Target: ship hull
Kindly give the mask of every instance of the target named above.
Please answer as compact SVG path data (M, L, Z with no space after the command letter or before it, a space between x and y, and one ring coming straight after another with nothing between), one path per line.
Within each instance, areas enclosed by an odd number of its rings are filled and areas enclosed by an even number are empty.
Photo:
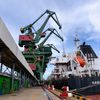
M71 74L70 78L65 78L57 80L53 80L52 83L53 85L54 83L55 88L60 89L64 86L69 86L69 90L72 90L77 89L77 93L81 95L89 95L100 94L100 76L96 76L92 75L91 77L87 75L83 77L76 76L72 76Z
M88 76L83 77L75 76L71 76L68 80L68 85L70 89L70 90L77 89L77 91L79 94L86 95L99 94L100 94L100 76L96 76L92 75L91 77L87 75Z

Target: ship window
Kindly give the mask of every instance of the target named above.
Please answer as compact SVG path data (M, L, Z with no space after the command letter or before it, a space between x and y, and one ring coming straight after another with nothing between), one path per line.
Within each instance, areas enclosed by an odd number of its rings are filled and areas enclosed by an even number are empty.
M56 67L59 68L58 64Z
M72 71L71 67L69 66L67 66L66 69L68 71Z
M64 72L64 69L62 67L62 72Z
M98 72L95 72L96 76L98 76Z
M74 70L76 70L76 67L74 67Z
M54 72L59 73L59 69L55 69L57 70Z
M59 75L57 75L57 78L59 78Z

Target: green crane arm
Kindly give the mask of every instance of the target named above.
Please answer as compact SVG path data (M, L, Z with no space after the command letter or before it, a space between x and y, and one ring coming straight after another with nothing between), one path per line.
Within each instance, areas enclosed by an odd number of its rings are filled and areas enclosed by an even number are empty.
M41 34L43 31L43 30L45 27L50 17L54 20L59 27L60 30L61 28L61 26L55 12L48 10L46 10L40 17L31 24L30 24L25 27L20 29L21 33L23 33L28 32L25 34L28 34L32 33L33 25L42 17L43 17L47 12L48 16L40 28L36 31L35 32L36 36L35 39L35 43L38 43L41 38ZM33 34L34 34L34 33L33 32Z
M49 28L44 32L50 31L50 32L46 38L39 44L39 47L43 46L44 44L50 36L52 33L56 35L58 37L63 41L63 39L60 35L55 28Z
M43 30L45 27L50 17L54 20L59 27L60 30L61 28L61 26L55 12L47 10L46 12L48 15L47 19L46 19L40 28L40 30L39 28L37 32L36 30L36 34L35 41L37 44L41 38L41 34L43 31Z
M55 50L59 53L61 52L52 44L47 44L47 46L48 46Z

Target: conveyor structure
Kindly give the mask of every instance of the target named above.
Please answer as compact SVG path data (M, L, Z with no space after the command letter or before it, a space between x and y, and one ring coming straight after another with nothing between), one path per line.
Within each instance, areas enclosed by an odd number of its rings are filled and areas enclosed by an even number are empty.
M0 19L0 94L4 94L12 92L21 88L22 87L29 87L33 85L38 81L28 64L18 47L15 42L7 28L3 22L1 18Z

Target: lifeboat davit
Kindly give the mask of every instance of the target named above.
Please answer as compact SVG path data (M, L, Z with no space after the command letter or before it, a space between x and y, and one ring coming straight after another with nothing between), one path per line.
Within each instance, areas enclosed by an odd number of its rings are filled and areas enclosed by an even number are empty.
M81 67L85 67L84 66L86 63L84 59L80 56L77 56L75 59L75 61L79 63Z

